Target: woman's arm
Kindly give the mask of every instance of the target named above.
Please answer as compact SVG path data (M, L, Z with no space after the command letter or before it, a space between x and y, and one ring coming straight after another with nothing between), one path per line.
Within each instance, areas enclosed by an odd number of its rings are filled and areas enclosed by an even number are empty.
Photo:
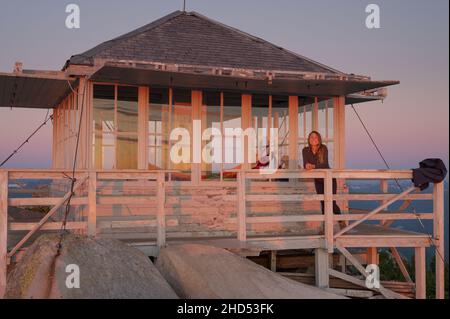
M308 163L307 158L307 149L305 146L302 151L303 165L303 166L305 170Z
M310 149L307 147L305 147L302 152L303 158L303 163L304 169L310 170L315 168L315 165L310 162L312 162L310 157L311 157Z

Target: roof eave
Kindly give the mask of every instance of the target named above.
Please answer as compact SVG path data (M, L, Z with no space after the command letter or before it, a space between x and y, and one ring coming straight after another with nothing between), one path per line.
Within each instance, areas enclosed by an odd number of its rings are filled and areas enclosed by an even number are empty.
M282 94L290 95L323 96L345 96L352 94L398 84L398 81L373 81L365 79L359 79L327 78L315 76L309 77L276 77L268 77L264 74L260 74L260 76L231 74L227 75L215 73L206 73L180 72L180 70L150 68L146 65L142 66L138 65L110 64L106 64L91 75L91 80L99 82L107 82L143 86L163 86L182 87L196 89L236 90L244 92Z

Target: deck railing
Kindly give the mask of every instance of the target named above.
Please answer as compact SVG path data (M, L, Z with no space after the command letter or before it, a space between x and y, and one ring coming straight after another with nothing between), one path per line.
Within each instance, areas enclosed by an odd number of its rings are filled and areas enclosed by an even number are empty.
M333 243L335 238L342 235L362 222L368 220L390 221L395 220L414 220L418 218L425 220L434 219L442 212L418 213L389 213L382 211L395 202L401 200L411 201L416 200L432 200L440 197L439 190L443 187L443 183L436 184L433 193L412 193L417 189L412 186L398 194L387 193L385 182L389 180L412 180L412 170L323 170L307 171L303 170L291 171L287 170L281 171L270 175L261 174L254 171L237 171L238 177L238 238L245 241L247 237L246 231L247 224L281 222L324 222L324 235L329 248L333 250ZM250 180L266 180L270 177L272 179L324 179L324 195L315 194L291 195L263 194L253 195L246 193L246 182ZM309 215L261 217L246 217L246 202L263 202L265 201L291 202L318 201L324 201L324 215ZM378 194L333 194L332 183L333 179L358 180L382 180L381 187L384 193ZM383 204L368 213L333 215L333 201L379 201ZM333 225L338 221L355 221L350 226L334 234ZM443 197L439 200L443 201Z
M282 170L270 175L260 174L257 170L236 171L237 177L235 185L237 189L236 203L237 207L237 240L247 241L247 228L249 224L281 222L321 222L325 225L323 237L326 243L326 247L331 253L335 247L336 240L360 223L369 220L378 220L388 224L395 220L429 219L433 221L433 242L440 254L444 256L444 183L434 184L432 193L414 193L415 187L410 187L399 194L387 193L387 180L412 180L412 170ZM157 248L166 245L166 187L172 182L166 182L167 175L174 171L143 171L139 170L121 171L88 171L78 170L75 175L76 181L75 190L83 187L85 195L74 194L71 199L71 206L87 206L87 219L83 221L68 221L65 229L79 230L93 236L97 234L98 229L104 227L97 221L97 204L151 204L156 206L156 220L119 221L115 223L124 223L123 227L156 226ZM49 221L51 216L63 206L71 195L70 191L60 198L51 197L39 198L10 198L8 186L10 181L24 179L44 179L48 180L65 179L72 174L67 170L8 170L0 169L0 296L6 284L6 268L11 259L35 233L41 230L59 230L62 226L61 222ZM315 178L324 179L324 194L298 194L294 195L276 194L260 194L256 195L247 193L247 182L251 180L302 180ZM324 201L324 214L252 217L247 216L247 202L266 202ZM109 180L141 180L154 181L158 187L154 198L142 196L99 196L97 189L98 182ZM352 180L381 180L381 194L333 194L333 179ZM53 206L50 210L39 222L31 223L8 222L8 206ZM416 214L401 212L389 213L383 210L398 200L433 200L433 212ZM372 211L338 215L333 214L333 200L340 201L380 201L380 206ZM7 248L8 231L20 231L28 232L9 252ZM436 278L443 278L445 264L436 257ZM339 221L353 222L335 234L334 224ZM437 297L442 299L444 292L444 282L437 282Z

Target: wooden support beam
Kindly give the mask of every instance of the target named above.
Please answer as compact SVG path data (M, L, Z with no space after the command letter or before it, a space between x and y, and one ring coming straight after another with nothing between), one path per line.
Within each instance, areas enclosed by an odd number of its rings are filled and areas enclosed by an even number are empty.
M274 272L278 271L277 270L277 251L273 250L271 250L270 253L270 269Z
M318 248L316 249L315 250L315 276L316 286L320 288L328 288L329 286L329 272L328 274L329 266L329 255L328 250L319 248Z
M148 154L147 150L148 142L148 121L149 87L139 87L138 92L138 154L138 169L148 169Z
M89 182L88 191L88 203L89 201L88 210L88 227L87 232L88 236L96 236L97 220L97 172L93 171L89 173L89 177L88 182Z
M252 127L252 94L242 94L241 101L242 108L241 125L242 130L244 131L248 128ZM242 155L243 161L242 168L246 169L250 169L251 167L248 149L249 149L249 138L243 135L241 143L242 148L243 156Z
M327 288L326 290L332 293L338 294L346 297L363 299L367 299L373 297L374 293L371 291L364 290L346 289L331 288Z
M445 299L445 277L444 273L445 269L444 257L445 259L444 240L444 182L434 184L433 189L433 204L434 218L433 227L434 239L436 247L435 253L436 275L436 299Z
M288 109L289 117L289 134L288 138L289 146L288 150L289 154L289 169L298 169L298 111L299 107L298 96L289 96L289 111Z
M8 229L10 231L28 231L32 229L37 224L30 222L10 222ZM81 230L86 233L87 229L87 222L80 221L76 222L67 222L65 226L65 230ZM41 228L41 230L61 230L63 222L46 222Z
M380 189L381 193L386 194L389 192L388 181L389 180L380 180ZM379 222L381 225L385 225L386 221L384 220L383 220ZM380 205L384 204L386 201L387 200L382 200L381 202L380 200Z
M71 190L65 194L65 196L47 213L33 228L33 229L28 232L16 245L8 254L9 258L13 256L26 242L29 238L39 230L58 209L64 205L71 195ZM80 180L76 182L73 188L73 193L80 188L89 177L86 176Z
M6 289L7 267L7 237L8 229L7 225L8 221L8 171L0 171L0 298L3 298Z
M31 198L8 198L8 205L11 206L23 207L26 206L54 206L59 202L60 198L58 197L35 197ZM72 198L71 205L75 206L86 205L88 204L88 197L78 197L76 198Z
M416 299L426 299L426 257L425 248L423 247L418 247L416 248L415 249L415 273L416 295Z
M334 236L334 238L338 237L352 229L358 225L369 219L372 216L376 214L384 209L393 203L402 198L416 189L416 188L417 187L413 186L406 190L401 193L397 195L377 208L368 213L365 217L357 221L346 227L339 232Z
M157 183L158 184L157 191L157 244L158 248L164 247L166 242L166 227L165 204L166 200L165 185L165 174L163 173L158 174Z
M367 277L367 274L365 269L361 263L345 248L344 247L339 245L340 244L336 244L336 247L339 251L355 268L365 277Z
M329 271L329 275L343 280L368 289L365 281L338 271L335 270L330 268ZM373 288L372 290L380 293L387 298L392 299L410 299L405 296L401 294L397 293L393 291L380 286L380 289Z
M393 248L390 248L392 254L403 275L407 282L412 283L413 283L413 281L410 276L405 264L404 263L397 249L398 248L391 247Z
M192 112L191 116L193 121L200 121L202 120L201 116L202 112L202 91L196 90L192 90L191 95ZM198 185L201 181L201 168L202 156L201 152L196 152L194 151L192 155L191 172L191 181L194 185ZM202 149L202 144L201 146L202 141L197 139L191 138L192 148L193 150ZM192 126L192 134L197 134L193 131L196 129ZM203 130L200 126L200 135Z
M341 246L337 244L336 243L336 247L355 268L366 278L368 275L365 269L362 265L348 250ZM407 298L402 295L396 293L390 290L385 288L380 284L379 288L369 288L363 280L364 286L365 287L372 290L379 291L384 297L392 299L402 299ZM339 278L346 280L344 278L340 277Z
M377 249L377 247L370 247L368 248L367 249L367 264L373 264L378 265L379 263L379 255Z

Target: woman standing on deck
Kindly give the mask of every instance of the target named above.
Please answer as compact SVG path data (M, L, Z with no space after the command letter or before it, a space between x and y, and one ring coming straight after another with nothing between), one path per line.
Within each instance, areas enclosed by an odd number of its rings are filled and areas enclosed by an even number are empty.
M308 146L304 148L302 152L303 156L303 162L304 168L308 170L317 169L330 169L328 158L328 150L326 146L322 142L322 138L319 132L313 130L308 137ZM314 179L315 187L317 194L324 194L324 179ZM341 211L335 200L333 202L333 210L334 214L341 214ZM337 190L337 184L336 179L333 179L332 184L333 194L336 194ZM322 213L324 213L324 201L321 201L321 205Z

